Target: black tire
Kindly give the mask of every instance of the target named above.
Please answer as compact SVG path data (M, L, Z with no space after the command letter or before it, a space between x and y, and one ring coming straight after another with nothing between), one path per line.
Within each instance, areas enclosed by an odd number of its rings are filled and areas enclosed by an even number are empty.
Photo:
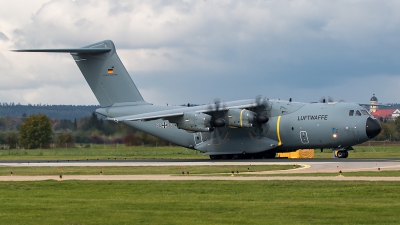
M224 160L232 159L233 156L228 154L224 154L226 155L221 155L221 159Z
M216 160L221 159L221 156L219 155L211 155L209 156L211 160Z
M234 154L233 157L233 159L243 159L243 154Z
M253 153L253 158L256 159L263 159L264 157L264 153L255 153L254 155Z
M348 158L348 154L349 155L348 151L344 151L344 158Z
M274 151L266 151L264 154L264 158L267 159L274 159L276 156L276 152Z
M345 154L344 151L338 151L337 153L337 157L340 158L344 158Z
M252 159L252 154L243 154L242 157L242 159Z

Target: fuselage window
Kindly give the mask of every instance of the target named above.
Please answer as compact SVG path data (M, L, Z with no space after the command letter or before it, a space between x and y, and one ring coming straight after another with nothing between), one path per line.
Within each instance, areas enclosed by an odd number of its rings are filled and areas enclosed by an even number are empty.
M367 110L361 110L361 113L364 115L369 115L369 114Z
M358 109L356 112L356 116L361 116L361 113Z
M349 116L353 116L354 114L354 110L350 110L349 112Z

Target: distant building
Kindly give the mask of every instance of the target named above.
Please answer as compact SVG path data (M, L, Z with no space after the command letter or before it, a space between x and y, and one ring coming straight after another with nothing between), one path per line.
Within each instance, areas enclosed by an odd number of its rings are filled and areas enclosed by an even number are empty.
M390 104L383 106L370 105L370 113L376 118L380 118L390 120L395 120L399 115L400 117L400 104L394 103L396 104ZM370 100L370 103L373 104L378 104L378 100L374 93Z
M373 104L378 104L378 100L376 96L375 95L374 93L370 100L370 103ZM372 113L377 111L378 106L371 105L370 108L370 112Z

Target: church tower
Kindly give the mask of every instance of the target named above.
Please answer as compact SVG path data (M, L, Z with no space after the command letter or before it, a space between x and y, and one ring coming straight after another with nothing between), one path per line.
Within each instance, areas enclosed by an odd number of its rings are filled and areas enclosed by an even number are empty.
M378 104L378 100L375 95L374 93L370 100L370 103L373 104ZM371 114L372 112L376 112L376 111L378 108L378 106L372 105L371 104L370 109Z

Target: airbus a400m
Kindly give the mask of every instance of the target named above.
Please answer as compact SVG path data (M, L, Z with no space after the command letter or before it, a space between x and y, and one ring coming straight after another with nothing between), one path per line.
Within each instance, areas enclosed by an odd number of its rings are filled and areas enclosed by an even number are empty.
M299 149L322 149L326 148L337 150L337 157L346 158L353 145L359 144L369 140L379 134L381 130L380 124L365 108L355 103L307 103L277 100L273 100L259 96L253 99L225 102L216 100L211 104L192 107L160 106L154 105L145 101L118 56L113 41L106 40L80 48L62 49L36 49L14 50L20 52L57 52L70 53L81 71L101 106L96 112L114 121L123 123L150 134L181 146L202 152L212 159L245 158L273 158L277 152L293 151Z

